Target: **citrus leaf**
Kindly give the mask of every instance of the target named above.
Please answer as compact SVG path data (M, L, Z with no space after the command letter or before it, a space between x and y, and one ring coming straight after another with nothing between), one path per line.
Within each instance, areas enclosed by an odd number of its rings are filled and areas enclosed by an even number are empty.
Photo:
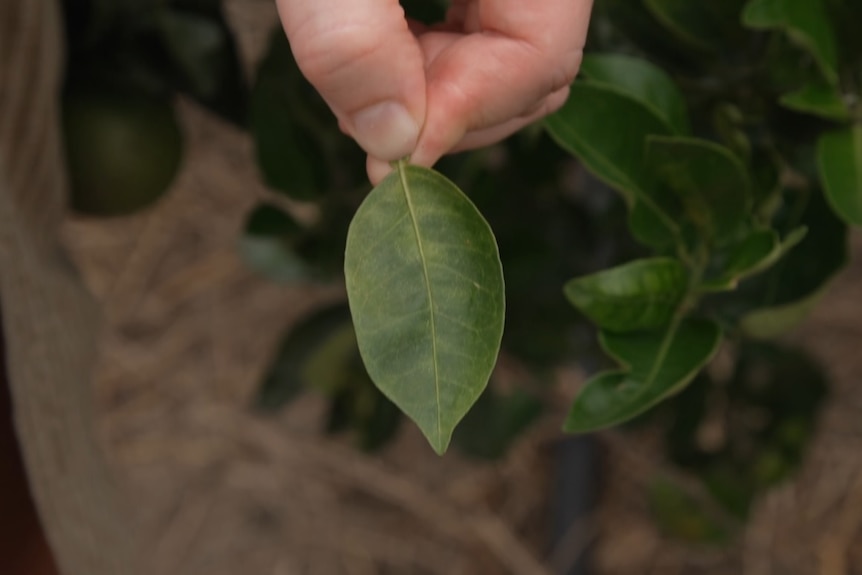
M255 144L258 165L268 186L297 200L312 200L318 198L328 186L328 178L325 169L323 148L316 135L302 124L303 112L299 105L304 82L283 32L280 28L272 34L268 51L258 70L250 101L250 125ZM312 117L309 112L305 117Z
M825 133L820 138L817 145L817 159L820 174L827 197L834 211L847 222L862 227L862 125L858 124L841 130Z
M848 262L847 227L830 208L819 190L814 189L799 223L809 229L805 239L801 242L766 273L758 277L748 291L754 292L746 298L751 301L749 308L739 318L739 326L748 336L760 339L767 339L785 334L804 318L826 291L832 280Z
M303 260L297 255L294 246L303 229L289 214L272 205L262 203L249 215L244 233L239 242L239 252L244 262L252 269L276 282L291 282L309 277L311 271Z
M546 118L545 124L552 138L562 147L576 156L600 179L621 193L631 202L635 197L645 194L645 188L650 179L645 160L644 140L651 135L669 135L672 131L669 125L658 115L635 99L614 88L582 82L575 82L571 87L571 93L563 107Z
M458 427L453 436L453 444L462 452L472 457L489 460L500 459L511 445L536 419L542 413L543 405L540 400L520 390L504 395L495 392L489 388L479 399Z
M755 230L740 242L731 248L720 274L703 282L699 288L703 291L727 291L735 289L740 281L768 269L784 256L787 252L803 240L807 232L807 228L803 226L791 232L783 242L774 230Z
M601 343L606 352L621 364L622 370L601 373L589 380L575 400L564 425L564 431L579 433L589 432L624 422L638 415L687 385L711 359L721 343L721 331L713 321L689 319L669 326L663 331L652 331L633 334L614 334L602 332Z
M814 57L827 81L833 85L838 83L838 49L834 31L829 20L827 12L822 0L753 0L746 5L742 15L743 25L755 29L779 29L784 31L790 39L806 50Z
M684 298L688 285L688 274L686 268L677 260L669 258L656 258L635 261L615 268L572 280L563 289L568 300L602 329L619 332L657 329L669 323Z
M638 101L669 125L675 134L684 135L690 132L690 128L685 101L671 78L660 68L645 60L624 55L608 54L597 55L593 54L584 57L579 73L589 84L604 85L615 88Z
M639 101L615 88L584 82L575 82L571 87L570 95L563 107L545 119L545 125L552 138L564 149L575 155L596 177L621 193L631 207L632 233L643 243L659 248L665 247L675 241L677 233L675 224L654 202L653 180L645 162L645 140L650 134L669 135L673 130L663 119Z
M467 197L452 183L433 170L407 165L403 160L387 178L374 188L357 211L348 232L344 266L348 296L362 358L374 383L417 424L437 453L444 453L450 441L452 432L486 386L498 354L504 322L504 285L498 250L490 227Z
M720 30L716 25L716 21L704 10L703 2L692 2L688 0L645 0L644 4L656 19L664 25L672 34L692 47L707 51L712 51L720 48L722 39Z
M162 42L169 57L174 80L178 88L224 118L245 127L248 91L233 36L218 6L210 10L195 10L175 5L163 12L159 21Z
M306 388L315 388L328 393L334 392L348 382L358 363L358 351L353 333L348 306L343 303L315 311L292 328L283 339L255 400L258 408L268 411L277 410L293 399Z
M723 515L717 516L716 504L711 505L691 495L679 487L672 481L660 476L650 484L648 494L650 509L662 531L668 535L690 543L726 544L736 532Z
M839 90L834 86L823 83L812 83L798 90L784 95L780 100L781 105L792 110L821 117L828 120L845 121L850 119L850 113Z
M727 148L705 140L689 138L652 136L648 140L648 160L659 181L679 198L688 220L698 227L704 235L719 242L735 233L748 214L752 201L751 186L747 172L738 158Z

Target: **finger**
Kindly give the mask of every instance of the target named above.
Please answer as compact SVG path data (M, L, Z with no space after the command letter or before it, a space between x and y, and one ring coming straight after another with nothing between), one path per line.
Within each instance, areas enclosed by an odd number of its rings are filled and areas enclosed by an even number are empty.
M413 151L425 116L425 93L424 60L415 36L411 33L398 0L278 0L279 13L298 65L308 79L317 89L338 118L340 124L370 155L395 161Z
M479 3L478 15L481 32L458 37L434 32L423 35L420 42L426 55L427 77L427 103L425 125L412 159L418 163L431 163L458 144L469 132L483 130L526 115L549 95L569 85L574 78L580 64L591 4L590 0L545 0L527 3L511 0L486 0Z
M468 132L448 153L454 153L484 147L500 141L536 122L560 108L568 96L570 88L566 87L550 95L537 107L532 110L528 115L516 118L489 128ZM436 162L440 158L435 158L432 164Z
M501 124L480 130L467 133L464 138L448 151L449 154L484 147L498 142L559 109L565 102L569 93L569 87L565 87L549 96L526 116L515 118ZM390 163L369 156L367 160L367 172L372 183L376 185L390 173L392 168ZM440 157L417 160L411 157L411 163L429 167L438 161Z

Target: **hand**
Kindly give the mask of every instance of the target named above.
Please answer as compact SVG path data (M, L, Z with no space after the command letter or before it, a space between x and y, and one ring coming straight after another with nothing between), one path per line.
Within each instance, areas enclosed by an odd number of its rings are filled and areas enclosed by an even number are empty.
M412 163L431 167L443 154L492 144L562 106L579 67L593 0L452 0L445 22L431 27L407 20L397 0L278 0L279 13L299 67L328 103L343 129L368 153L368 176L377 184L391 169L388 163L410 154Z

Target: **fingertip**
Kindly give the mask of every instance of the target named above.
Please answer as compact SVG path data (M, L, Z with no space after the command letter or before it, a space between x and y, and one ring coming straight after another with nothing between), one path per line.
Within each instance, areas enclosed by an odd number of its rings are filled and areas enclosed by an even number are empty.
M384 161L369 155L366 162L366 168L369 179L374 186L378 185L392 170L391 162Z

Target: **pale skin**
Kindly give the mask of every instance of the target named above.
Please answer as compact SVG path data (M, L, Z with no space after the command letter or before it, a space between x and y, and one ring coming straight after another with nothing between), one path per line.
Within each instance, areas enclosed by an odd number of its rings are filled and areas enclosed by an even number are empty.
M559 108L565 101L581 60L593 0L451 0L445 22L429 27L407 20L397 0L276 0L281 20L301 70L330 106L344 132L352 136L368 155L368 176L376 184L391 170L390 162L409 156L412 163L430 167L445 154L490 145Z

